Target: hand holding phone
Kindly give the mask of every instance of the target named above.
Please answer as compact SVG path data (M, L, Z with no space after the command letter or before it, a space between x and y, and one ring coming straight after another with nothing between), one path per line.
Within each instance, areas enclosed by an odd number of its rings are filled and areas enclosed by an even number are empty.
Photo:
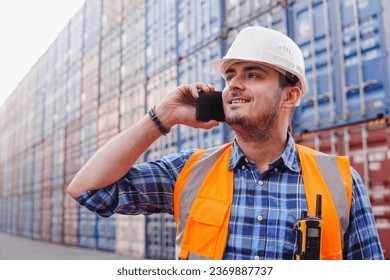
M208 92L210 93L204 93L201 89L199 92L199 97L196 102L196 118L198 121L205 122L212 120L215 120L221 122L225 121L225 116L223 108L222 97L222 92L218 91Z

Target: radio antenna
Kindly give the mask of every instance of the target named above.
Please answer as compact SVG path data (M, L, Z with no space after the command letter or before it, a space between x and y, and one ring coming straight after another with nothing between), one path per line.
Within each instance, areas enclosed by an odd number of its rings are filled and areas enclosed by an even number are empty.
M321 194L317 194L316 199L316 217L320 219L322 218L322 196Z

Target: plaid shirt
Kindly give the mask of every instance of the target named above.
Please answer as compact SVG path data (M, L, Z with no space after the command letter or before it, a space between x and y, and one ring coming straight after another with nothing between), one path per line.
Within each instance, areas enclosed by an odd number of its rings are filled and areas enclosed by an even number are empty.
M293 139L289 136L288 144L280 157L270 165L267 171L260 173L255 164L246 158L235 141L228 168L234 169L234 190L233 201L229 226L229 235L224 259L293 259L297 249L297 232L294 228L301 215L301 210L307 210L305 194L301 173L300 163ZM79 203L102 216L107 217L115 213L135 215L140 214L165 213L173 214L173 189L177 178L186 162L194 151L182 151L152 162L146 162L132 167L124 177L115 183L97 191L88 191L77 198ZM384 259L367 191L358 173L351 167L353 179L353 196L350 217L350 224L344 238L344 259Z

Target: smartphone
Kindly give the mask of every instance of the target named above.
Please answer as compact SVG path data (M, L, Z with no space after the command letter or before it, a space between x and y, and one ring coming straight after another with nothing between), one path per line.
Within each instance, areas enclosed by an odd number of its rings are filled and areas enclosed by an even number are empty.
M205 94L201 89L199 92L199 97L196 102L196 118L198 121L205 122L212 120L215 120L221 122L225 121L225 116L223 108L222 97L222 92L218 91L210 92Z

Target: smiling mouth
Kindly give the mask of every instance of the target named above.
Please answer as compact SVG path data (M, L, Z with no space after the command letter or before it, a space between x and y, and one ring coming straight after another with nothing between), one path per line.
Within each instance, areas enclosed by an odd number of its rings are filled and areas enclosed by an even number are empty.
M233 100L229 103L232 104L239 104L248 103L249 101L242 99L237 99Z

